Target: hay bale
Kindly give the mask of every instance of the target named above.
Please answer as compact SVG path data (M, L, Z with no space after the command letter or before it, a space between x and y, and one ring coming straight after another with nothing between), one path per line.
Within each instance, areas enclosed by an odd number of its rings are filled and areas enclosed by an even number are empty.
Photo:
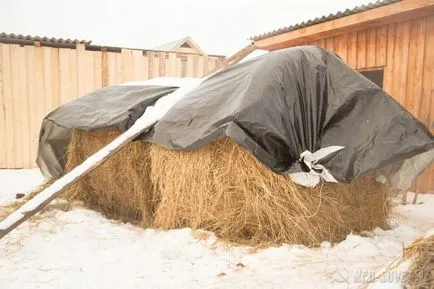
M149 144L141 141L135 141L128 144L108 160L70 188L66 193L69 199L82 201L88 207L102 213L107 217L148 227L152 224L153 216L153 210L151 201L153 188L149 178L150 165L149 158ZM114 139L121 133L118 129L110 128L108 129L100 129L90 132L74 129L72 135L67 154L66 170L69 171Z
M389 191L388 187L375 182L373 177L365 177L351 184L341 184L325 183L313 188L306 188L296 185L286 176L276 174L265 167L248 152L229 139L224 139L191 152L168 150L155 145L150 147L151 163L151 179L156 190L154 224L156 228L167 229L187 227L212 231L219 237L227 241L251 245L266 244L294 243L315 246L324 241L337 242L343 240L351 232L355 233L380 227L388 228Z
M430 236L430 237L419 239L412 243L409 247L404 250L404 259L414 259L409 269L406 273L404 277L403 288L413 289L414 288L434 288L434 236Z

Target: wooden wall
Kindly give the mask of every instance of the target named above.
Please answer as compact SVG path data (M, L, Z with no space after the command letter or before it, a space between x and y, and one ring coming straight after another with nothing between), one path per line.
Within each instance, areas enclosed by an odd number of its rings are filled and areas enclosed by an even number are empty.
M310 45L317 45L336 52L349 64L359 70L384 69L384 77L383 88L411 113L422 122L434 133L434 15L391 24L385 26L354 32L333 37L304 43ZM418 191L434 191L434 164L418 178L415 186Z
M96 89L107 86L135 80L145 80L159 76L200 77L222 62L223 58L194 54L188 54L122 49L121 53L98 51L86 51L84 45L78 44L76 49L27 46L0 44L0 168L31 168L36 167L35 161L36 157L39 131L43 117L52 110L60 105L84 95Z

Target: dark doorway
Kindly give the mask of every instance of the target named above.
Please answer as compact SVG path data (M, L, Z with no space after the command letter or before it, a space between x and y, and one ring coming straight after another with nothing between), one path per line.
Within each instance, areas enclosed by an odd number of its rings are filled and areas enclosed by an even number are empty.
M361 71L359 72L375 84L381 88L383 88L383 87L384 69L377 69L375 70Z

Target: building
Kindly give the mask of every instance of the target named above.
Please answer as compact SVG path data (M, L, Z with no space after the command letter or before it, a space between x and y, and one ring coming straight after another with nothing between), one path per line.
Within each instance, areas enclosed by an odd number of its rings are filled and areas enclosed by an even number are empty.
M381 87L422 122L434 133L434 0L384 0L325 16L256 36L252 38L256 48L270 51L300 45L317 45L336 52L345 61ZM415 189L421 192L434 191L434 165L432 165L416 180Z

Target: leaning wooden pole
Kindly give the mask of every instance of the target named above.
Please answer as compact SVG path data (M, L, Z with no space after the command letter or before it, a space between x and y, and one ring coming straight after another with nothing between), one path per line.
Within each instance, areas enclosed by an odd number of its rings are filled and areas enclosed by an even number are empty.
M223 69L236 64L243 59L248 55L257 49L256 43L252 43L247 46L243 48L239 51L225 60L222 64L221 66L216 67L211 71L208 73L211 74L218 70Z
M22 223L34 215L64 191L100 165L131 141L143 132L149 128L156 122L155 118L150 119L144 115L136 121L134 125L103 148L88 158L82 163L50 185L33 198L28 201L22 206L0 222L0 239L2 238L17 227Z
M145 113L126 131L100 150L88 158L82 163L47 187L34 197L28 201L22 206L0 222L0 239L16 228L22 223L37 213L64 191L77 182L108 159L118 151L142 133L149 129L158 121L158 118L153 110L149 115ZM257 48L253 43L227 59L219 69L228 67L237 63ZM180 96L183 89L179 88L174 94L179 91ZM170 105L164 109L167 111L170 109ZM206 75L208 76L215 72L213 71ZM183 93L187 92L184 89Z

